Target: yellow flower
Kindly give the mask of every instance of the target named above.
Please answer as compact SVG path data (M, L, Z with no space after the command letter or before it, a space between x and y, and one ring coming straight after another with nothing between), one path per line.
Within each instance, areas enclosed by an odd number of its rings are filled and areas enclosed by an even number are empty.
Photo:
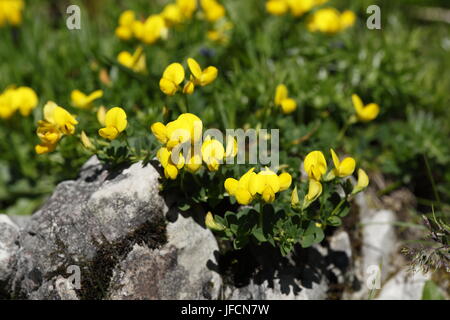
M190 95L193 94L195 87L194 82L192 81L188 81L185 85L183 89L183 93L186 94Z
M300 204L300 200L299 200L297 187L296 185L291 195L291 207L294 208L298 208L299 204Z
M304 164L304 168L310 179L314 179L315 180L320 181L322 176L326 173L327 169L327 164L324 156L322 152L320 151L312 151L305 157Z
M185 167L188 172L193 173L197 172L200 168L202 164L202 159L199 154L194 154L192 150L190 155L191 155L186 162Z
M179 153L178 157L172 156L172 152L166 148L162 146L157 153L157 157L164 169L164 174L167 179L175 180L177 177L180 169L182 169L185 163L184 157Z
M120 52L117 58L118 62L122 65L132 70L137 73L144 73L146 70L146 62L145 55L143 51L143 48L139 46L136 50L132 56L129 52L125 51Z
M13 102L13 98L15 89L13 88L9 88L4 91L4 92L0 94L0 118L5 119L9 119L15 113L17 109L17 104L16 106Z
M184 129L188 131L188 135L186 141L190 139L192 143L197 142L202 136L203 124L201 120L195 115L191 113L184 113L179 116L177 120L180 124L175 126L175 131L180 126ZM168 143L169 145L172 139L171 136L173 136L173 132L169 122L168 127L168 135L169 139Z
M318 181L312 179L310 180L309 181L309 185L308 192L305 196L303 207L304 210L321 195L323 190L322 184Z
M217 77L218 71L216 67L210 66L203 70L201 68L197 61L191 58L188 58L187 62L192 75L191 79L185 87L186 94L190 92L189 91L194 89L195 85L205 86L213 82Z
M95 150L95 148L93 144L92 143L89 138L84 131L82 131L80 137L80 139L84 147L89 150Z
M167 95L173 96L178 90L181 83L184 79L185 73L184 69L181 64L177 63L171 63L165 70L159 83L161 91Z
M226 152L225 157L228 158L233 158L237 155L238 151L238 144L236 139L231 136L227 136Z
M275 200L275 194L282 191L288 189L292 181L291 175L287 173L283 173L278 176L276 173L267 168L265 170L261 171L257 174L252 175L249 181L249 185L248 185L250 193L253 196L260 194L262 198L265 202L270 203Z
M209 212L206 214L205 221L205 225L210 229L214 231L223 231L225 228L226 227L221 224L220 224L215 221L213 216L211 212Z
M209 171L217 171L225 156L225 150L223 144L217 140L213 139L209 136L208 136L203 143L201 148L202 156L203 161L205 162Z
M359 96L353 93L352 98L353 106L354 106L358 119L363 122L367 122L373 120L378 116L380 109L378 105L379 104L371 103L365 106Z
M356 20L356 16L354 12L350 10L347 10L343 12L340 17L341 23L341 29L345 29L354 25Z
M135 15L134 11L130 10L126 10L120 15L119 20L119 26L116 28L115 33L118 38L122 40L128 40L132 38L133 36L133 26L136 19L135 20Z
M297 104L295 100L290 98L288 98L288 91L287 87L283 84L281 84L277 86L275 96L275 105L281 107L282 110L284 114L288 114L293 112L297 109Z
M15 97L14 100L15 104L17 104L16 106L19 110L22 116L28 116L31 112L34 108L35 109L38 103L38 98L34 90L28 87L18 87L14 92Z
M106 108L104 106L100 106L98 110L97 111L97 119L99 123L103 126L105 125L106 112L107 112Z
M202 134L203 125L201 120L195 115L190 113L184 113L175 120L170 122L166 125L159 122L155 123L151 127L152 132L159 141L167 146L170 150L182 143L189 142L193 143L197 141L201 138Z
M319 1L315 0L287 0L290 9L293 16L297 17L301 16L312 9L317 5L320 4Z
M249 190L249 182L252 176L257 174L253 172L255 168L252 168L239 179L239 181L233 178L229 178L225 180L224 186L229 195L234 196L239 204L243 205L247 205L251 203L254 198Z
M292 182L292 176L288 173L284 172L279 175L280 188L280 192L288 189L290 186Z
M161 122L157 122L151 125L151 130L153 134L157 139L160 142L164 144L168 141L166 126L162 123Z
M161 15L164 19L167 25L170 26L178 24L182 22L184 17L180 8L178 5L171 3L166 5L161 13Z
M127 116L125 112L121 107L115 107L107 111L105 118L105 127L99 130L99 135L106 139L112 140L116 139L118 135L126 129L127 125Z
M331 34L334 34L343 30L353 25L356 19L356 15L352 11L348 10L344 11L342 14L337 10L333 8L325 8L316 11L310 18L307 25L308 29L313 32L319 32Z
M333 34L339 32L341 28L340 12L333 8L325 8L317 11L311 16L308 22L307 26L309 31L314 32L318 31L324 33Z
M37 131L36 130L37 135L43 144L48 145L53 145L57 144L60 139L62 138L62 134L58 129L57 127L50 123L46 121L39 121Z
M190 19L197 8L197 0L176 0L176 4L179 8L181 12L185 19Z
M368 186L369 182L369 178L365 171L362 169L358 169L358 179L357 183L354 188L352 192L352 194L355 194L363 190Z
M150 15L143 24L143 28L141 33L139 39L146 44L153 44L161 38L165 39L167 37L168 31L164 18L160 15Z
M22 21L22 13L24 6L24 0L0 0L0 27L4 26L8 24L15 26L20 25Z
M215 0L201 0L201 6L204 12L206 19L211 22L214 22L225 16L225 10L224 6L219 3Z
M72 115L66 110L50 100L44 107L44 120L49 123L53 125L63 134L68 135L72 135L75 131L75 127L78 123L74 116Z
M282 15L286 13L289 8L287 0L270 0L266 2L266 11L271 14L274 15Z
M28 87L21 86L17 88L11 87L7 88L0 96L0 118L7 119L11 117L18 109L22 116L28 116L36 107L38 103L38 98L34 90Z
M356 164L355 160L353 158L349 157L346 158L341 162L339 158L336 154L333 149L330 149L330 150L335 168L333 171L334 175L338 177L345 177L350 175L354 172Z
M78 123L74 117L62 107L56 105L56 103L49 101L44 107L44 120L38 122L37 135L42 142L34 148L37 154L43 154L54 151L57 144L63 135L72 135L75 131L75 127Z
M35 146L35 152L39 155L40 155L55 151L56 145L48 144L39 144Z
M131 29L135 38L141 40L144 32L144 22L140 20L136 20L132 23L131 28Z
M85 94L79 90L73 90L71 93L71 102L73 106L82 109L86 109L91 107L93 101L102 97L103 95L103 91L101 90L97 90L88 95Z

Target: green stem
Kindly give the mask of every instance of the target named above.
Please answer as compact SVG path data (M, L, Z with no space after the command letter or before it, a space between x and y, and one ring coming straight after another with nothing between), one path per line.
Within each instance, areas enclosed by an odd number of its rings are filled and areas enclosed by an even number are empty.
M342 205L343 205L346 200L346 198L343 198L335 208L332 212L330 216L334 216L338 211Z
M439 207L441 207L441 203L440 199L436 186L435 181L433 177L427 156L424 153L423 155L427 171L430 181L432 185L433 192L436 200Z
M184 94L184 98L185 106L186 113L187 113L191 112L188 110L190 109L189 106L188 95L186 94Z
M263 229L264 222L263 219L263 208L264 204L262 198L259 203L260 208L259 217L259 224L261 228L262 231Z
M345 134L348 129L350 125L350 123L348 120L344 125L344 126L339 133L337 140L337 142L340 142L345 135Z

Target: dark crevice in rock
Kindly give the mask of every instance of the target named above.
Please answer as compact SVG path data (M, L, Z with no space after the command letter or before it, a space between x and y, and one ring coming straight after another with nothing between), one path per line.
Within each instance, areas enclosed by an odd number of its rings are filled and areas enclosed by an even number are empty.
M132 249L135 244L144 244L152 249L159 247L167 242L165 226L165 220L162 218L152 223L148 222L143 224L140 228L128 235L123 239L114 243L110 243L105 240L98 248L97 256L90 262L82 264L83 274L81 285L81 289L76 291L81 300L102 299L106 297L113 271L119 261L123 260Z

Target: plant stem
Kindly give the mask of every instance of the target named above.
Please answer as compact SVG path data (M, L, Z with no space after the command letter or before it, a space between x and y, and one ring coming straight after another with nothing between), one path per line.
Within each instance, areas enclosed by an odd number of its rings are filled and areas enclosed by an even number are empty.
M185 109L187 113L191 112L189 110L189 105L188 96L189 95L185 94L184 95Z
M260 205L259 220L259 224L262 230L263 230L263 222L264 224L263 217L263 207L264 205L262 200L260 200Z
M428 159L426 155L424 153L423 156L425 163L427 171L432 187L435 198L439 207L441 207L441 203L440 199L436 186L435 181L432 174Z

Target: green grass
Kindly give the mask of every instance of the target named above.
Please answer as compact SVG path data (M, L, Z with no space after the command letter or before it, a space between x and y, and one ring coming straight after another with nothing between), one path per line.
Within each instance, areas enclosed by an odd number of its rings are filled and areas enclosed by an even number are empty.
M0 121L0 211L17 214L29 214L35 210L58 182L76 177L77 170L89 156L73 138L64 140L55 154L36 156L33 149L38 140L34 132L46 101L53 100L77 114L81 128L94 137L99 127L92 112L84 112L70 108L70 92L75 88L87 92L102 88L105 94L101 101L106 107L122 106L130 117L130 136L141 137L152 153L156 149L148 129L151 123L162 120L162 108L167 105L174 119L179 112L176 104L184 105L181 98L167 99L158 88L158 81L165 67L176 60L184 63L189 56L194 57L204 66L213 65L219 68L219 79L212 85L201 89L188 99L190 111L198 115L207 127L228 128L252 127L281 128L281 163L289 164L292 171L298 171L298 165L309 150L320 149L327 153L330 146L354 156L361 167L384 174L388 180L411 189L418 197L437 201L423 158L428 160L439 197L445 204L450 198L449 146L450 128L449 94L450 78L446 73L450 66L450 29L447 23L418 21L409 12L410 5L445 6L446 1L357 1L329 1L338 8L355 10L359 18L355 27L336 35L330 36L308 32L303 19L270 16L265 12L263 0L222 0L234 27L230 44L223 46L208 41L205 36L207 26L204 21L196 20L172 30L169 39L145 48L149 75L136 75L118 66L114 59L121 50L134 51L137 43L120 42L113 34L122 10L132 9L144 16L161 10L163 1L117 1L112 5L106 1L98 1L82 7L82 29L70 31L65 26L65 2L40 1L27 1L23 25L19 29L0 28L0 91L12 84L29 86L36 90L40 99L39 106L29 118L14 117L8 121ZM346 121L353 113L350 95L356 91L366 102L378 102L382 112L374 122L351 126L342 140L337 138ZM284 82L300 106L295 113L287 116L276 112L267 117L264 110L272 101L276 85ZM368 30L365 26L365 7L376 2L382 8L382 30ZM106 69L113 83L108 87L99 80L100 69ZM301 143L291 143L300 139Z

